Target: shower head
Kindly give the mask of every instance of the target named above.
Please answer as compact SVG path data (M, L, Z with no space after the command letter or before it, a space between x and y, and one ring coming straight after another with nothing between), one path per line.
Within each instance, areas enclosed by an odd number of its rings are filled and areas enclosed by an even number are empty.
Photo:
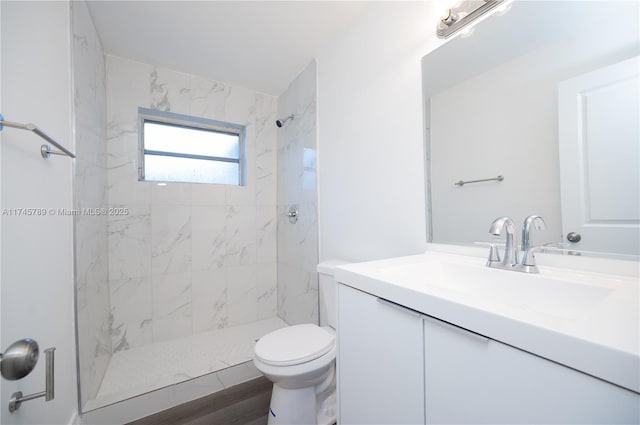
M290 115L283 119L277 119L276 121L276 125L278 128L282 128L285 124L287 121L295 119L294 118L294 114L290 114Z

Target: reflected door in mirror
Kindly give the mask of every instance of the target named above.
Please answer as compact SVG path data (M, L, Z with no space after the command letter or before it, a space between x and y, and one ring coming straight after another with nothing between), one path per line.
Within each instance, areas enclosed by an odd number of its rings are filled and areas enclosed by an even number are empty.
M561 181L562 227L565 233L577 233L581 235L579 241L571 243L572 247L582 250L601 250L636 255L640 254L640 132L638 119L640 115L639 104L639 58L635 57L564 81L559 84L559 138Z

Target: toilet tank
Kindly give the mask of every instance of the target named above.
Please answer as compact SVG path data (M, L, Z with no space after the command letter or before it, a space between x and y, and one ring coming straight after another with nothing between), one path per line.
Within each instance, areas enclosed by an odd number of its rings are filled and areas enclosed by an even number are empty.
M319 263L317 268L319 283L319 314L320 326L330 326L335 329L337 321L337 283L334 278L334 272L336 267L343 265L349 264L349 262L342 260L330 260Z

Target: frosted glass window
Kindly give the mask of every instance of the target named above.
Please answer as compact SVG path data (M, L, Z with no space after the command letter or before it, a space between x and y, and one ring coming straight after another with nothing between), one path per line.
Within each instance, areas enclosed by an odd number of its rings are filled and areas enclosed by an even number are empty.
M228 134L211 130L207 130L167 124L149 121L145 121L144 125L145 143L145 149L156 151L173 152L187 154L230 158L239 159L239 138L238 134Z
M217 183L222 184L239 185L239 164L187 158L150 155L145 155L145 176L147 180L167 182Z
M242 185L242 148L244 127L238 125L159 111L145 110L140 107L141 147L141 163L140 180L148 181L206 183Z

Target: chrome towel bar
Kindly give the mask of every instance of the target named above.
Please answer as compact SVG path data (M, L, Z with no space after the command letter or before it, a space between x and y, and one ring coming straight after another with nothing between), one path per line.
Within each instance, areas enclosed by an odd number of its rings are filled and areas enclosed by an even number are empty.
M484 182L492 181L496 181L500 182L504 180L504 177L501 175L496 176L498 177L484 179L465 181L460 180L454 183L455 186L459 186L461 187L465 185L466 184Z
M62 152L52 151L50 146L45 144L41 145L41 154L43 158L49 158L51 154L60 155L66 155L72 158L77 156L72 152L60 144L35 125L30 123L24 124L7 121L5 121L3 116L0 113L0 130L1 132L4 126L31 131L45 140L60 150Z

